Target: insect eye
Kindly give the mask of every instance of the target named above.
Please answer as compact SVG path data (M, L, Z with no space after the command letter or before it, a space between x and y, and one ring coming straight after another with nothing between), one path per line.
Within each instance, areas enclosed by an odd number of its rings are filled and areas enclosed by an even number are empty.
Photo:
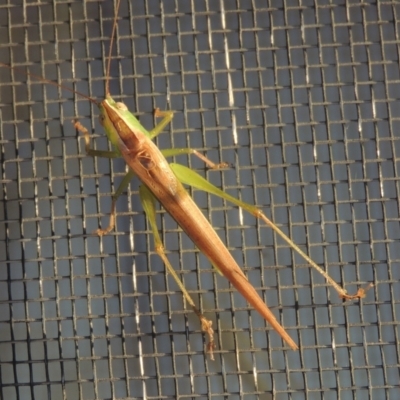
M117 110L125 111L127 110L127 106L123 103L122 102L118 102L117 101L116 106L119 109Z
M103 126L104 126L105 118L105 116L101 114L99 117L100 124Z

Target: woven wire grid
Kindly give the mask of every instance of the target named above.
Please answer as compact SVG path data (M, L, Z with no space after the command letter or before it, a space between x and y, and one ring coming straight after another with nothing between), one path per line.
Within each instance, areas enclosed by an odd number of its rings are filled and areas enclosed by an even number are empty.
M231 194L258 206L339 283L351 292L373 281L364 301L343 304L334 290L266 226L223 201L195 190L191 193L256 288L301 349L293 352L228 283L214 272L206 260L163 210L159 210L159 224L167 253L199 307L212 322L217 336L214 362L204 352L205 340L195 315L186 308L180 292L154 251L153 240L138 198L138 184L135 180L117 204L118 217L115 231L101 239L90 233L100 226L106 227L111 195L124 175L124 161L86 157L82 139L72 126L75 118L90 130L97 150L110 147L98 120L98 109L85 98L0 66L1 213L0 228L0 396L5 399L109 399L150 398L309 399L399 399L399 294L400 258L399 199L400 135L399 22L400 4L396 1L195 1L121 1L110 79L110 94L126 103L147 129L156 125L152 111L157 107L176 111L171 126L155 140L161 148L190 147L203 151L212 161L226 160L232 167L223 171L208 171L198 159L181 156L176 161L188 165ZM96 98L104 98L105 62L114 15L113 1L8 1L0 5L0 60Z

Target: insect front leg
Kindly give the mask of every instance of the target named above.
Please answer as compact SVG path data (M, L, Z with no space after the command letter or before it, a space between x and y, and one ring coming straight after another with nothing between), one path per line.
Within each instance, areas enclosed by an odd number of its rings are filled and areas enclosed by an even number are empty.
M87 154L88 155L94 157L114 158L118 158L121 157L120 153L117 151L108 151L96 150L92 148L91 149L90 139L90 135L88 131L79 121L75 121L74 123L74 127L83 134L83 135L85 142L85 150Z
M116 202L120 195L125 191L134 175L133 171L129 170L115 192L112 197L112 201L110 215L109 225L104 229L98 229L93 232L99 236L102 236L107 234L113 230L115 226L116 216ZM78 131L82 132L85 140L85 149L87 154L94 157L116 158L120 157L120 153L117 151L106 151L98 150L91 148L90 139L90 135L87 129L79 122L75 120L74 126Z
M209 168L214 169L222 169L230 166L224 162L216 164L210 160L205 156L196 150L191 148L177 148L175 149L170 149L162 150L162 153L166 158L178 155L187 154L193 154L204 162ZM154 128L149 132L151 140L152 139L160 134L168 123L172 120L173 116L173 111L161 111L158 107L154 113L156 117L163 117L162 121Z
M156 118L162 117L163 118L153 129L149 131L150 139L152 139L162 133L165 126L169 124L173 117L173 111L162 111L158 108L154 110L154 114Z

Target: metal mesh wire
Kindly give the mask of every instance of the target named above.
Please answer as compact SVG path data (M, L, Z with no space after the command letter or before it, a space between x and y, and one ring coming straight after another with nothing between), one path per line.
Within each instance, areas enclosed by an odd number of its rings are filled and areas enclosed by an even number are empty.
M90 233L107 222L111 194L126 170L123 160L93 159L85 155L83 143L71 124L75 117L93 133L95 148L104 149L109 145L97 120L98 110L84 98L0 66L0 147L1 151L0 230L0 371L1 398L10 399L228 398L233 399L399 399L399 278L400 274L399 183L400 154L399 3L395 1L195 1L138 1L121 3L111 76L111 95L123 100L148 129L155 125L152 111L157 107L176 111L171 126L156 140L160 147L192 147L204 151L211 160L231 162L232 168L222 172L207 171L200 161L182 156L177 161L191 166L231 194L260 206L288 235L351 292L371 281L375 284L363 301L343 305L335 292L263 224L226 203L195 190L193 196L255 286L301 348L297 353L287 349L279 338L212 267L161 209L158 217L168 255L199 306L214 323L217 345L214 363L207 358L198 320L186 309L178 289L153 251L153 241L140 205L135 181L118 203L117 229L101 240ZM112 1L4 1L0 5L0 60L99 99L104 95L105 61L114 14Z

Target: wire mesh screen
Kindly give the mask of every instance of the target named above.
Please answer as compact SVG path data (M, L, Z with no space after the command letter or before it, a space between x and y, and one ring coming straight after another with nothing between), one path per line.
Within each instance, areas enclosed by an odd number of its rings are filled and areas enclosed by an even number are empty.
M400 95L398 30L400 7L397 1L181 1L121 1L110 78L110 94L128 105L147 129L155 126L154 108L175 110L174 120L156 140L159 148L190 147L205 153L211 160L231 163L226 171L210 171L197 159L180 155L175 161L188 165L230 194L259 207L339 283L351 292L373 281L365 299L344 305L334 290L264 224L227 203L196 190L191 193L254 286L301 349L293 352L213 267L161 208L158 212L159 225L169 259L199 307L213 323L216 337L215 362L208 358L198 318L187 308L177 287L154 251L153 238L140 204L136 180L117 202L117 229L101 239L91 232L107 225L112 195L127 170L124 161L88 157L72 122L77 119L91 132L95 149L109 149L108 141L99 123L97 107L83 97L1 66L0 73L1 220L0 225L0 370L1 398L10 399L228 398L233 399L399 399L399 239ZM104 98L105 68L114 15L113 1L5 1L0 4L0 61L44 77L99 100Z

